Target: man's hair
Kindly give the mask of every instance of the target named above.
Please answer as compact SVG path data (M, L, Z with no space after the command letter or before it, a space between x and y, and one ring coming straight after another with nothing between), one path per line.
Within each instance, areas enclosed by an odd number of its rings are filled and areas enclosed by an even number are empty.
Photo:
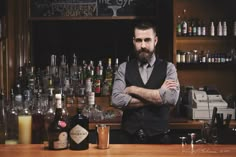
M140 21L136 23L135 22L134 30L135 32L135 29L145 30L149 29L153 29L153 31L156 35L156 27L152 22L146 21Z

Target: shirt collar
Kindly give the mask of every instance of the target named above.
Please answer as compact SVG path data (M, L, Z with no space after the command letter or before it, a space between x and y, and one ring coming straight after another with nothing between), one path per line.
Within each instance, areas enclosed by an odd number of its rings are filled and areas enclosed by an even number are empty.
M156 57L154 53L153 54L149 61L148 60L148 64L151 66L149 67L153 67L154 64L156 60ZM141 64L142 63L138 62L138 65L141 66Z

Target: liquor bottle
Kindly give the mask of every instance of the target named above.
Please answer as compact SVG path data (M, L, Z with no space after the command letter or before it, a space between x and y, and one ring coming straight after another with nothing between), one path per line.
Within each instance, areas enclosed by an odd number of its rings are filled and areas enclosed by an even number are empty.
M41 96L39 92L38 92L35 99L34 100L32 112L32 144L39 144L43 143L44 131L44 116L42 108Z
M31 71L32 65L30 60L27 60L29 61L25 63L23 67L24 71L24 72L26 75L30 73Z
M176 32L177 36L181 36L182 35L181 22L181 17L179 14L177 17L177 23Z
M223 34L222 24L220 20L218 23L217 30L217 36L222 36Z
M225 20L223 23L222 30L222 34L223 36L227 36L227 25Z
M35 88L35 84L36 78L34 72L35 71L33 66L32 65L30 71L27 75L26 73L27 77L27 84L28 90L29 88L32 92L33 93Z
M114 71L114 75L117 71L119 66L119 60L120 59L116 58L114 68L113 67ZM114 79L114 76L113 77Z
M48 65L45 70L44 70L42 75L43 79L42 77L43 84L42 82L43 86L42 85L43 89L43 93L47 93L48 92L49 84L49 80L52 80L52 77L48 74L50 74L50 68Z
M192 22L192 34L193 36L197 36L197 30L196 19L193 19Z
M78 84L78 69L77 58L75 54L73 54L73 62L70 68L70 74L71 82L73 87L77 85L75 84Z
M44 130L45 128L44 141L45 147L48 148L48 136L47 131L49 126L53 121L55 115L54 100L53 90L52 87L49 91L48 98L48 103L47 101L48 107L45 114L44 115Z
M206 30L208 30L206 28L205 21L202 20L201 28L202 26L201 31L202 31L201 34L202 36L206 36L207 34Z
M83 60L82 63L82 76L83 84L85 85L86 84L87 72L87 66L88 66L85 60Z
M62 112L62 116L64 120L65 120L68 125L69 122L69 113L66 106L66 99L65 90L64 92L61 88L60 90L61 98Z
M7 125L7 134L5 144L17 144L18 142L18 114L17 110L15 106L15 98L13 89L11 89L10 95L9 106L8 104L9 108L7 110L7 124L11 124L12 125Z
M187 24L188 28L187 29L188 36L193 36L193 29L192 25L193 21L192 19L188 19Z
M181 50L177 50L176 53L176 62L179 63L180 63Z
M107 80L104 80L103 85L102 83L102 88L101 95L104 96L109 96L110 94L110 88L109 84Z
M84 95L81 95L80 98L77 103L77 114L71 118L70 125L69 133L70 141L70 147L68 147L72 150L85 150L89 148L89 121L88 117L84 116L82 113L83 108L85 104Z
M93 119L93 114L95 102L95 94L94 92L90 92L86 94L87 102L87 106L86 104L83 108L83 112L82 110L83 115L87 117L91 122Z
M86 88L84 82L83 73L83 69L80 65L79 67L78 74L78 84L74 87L75 95L79 95L79 94L81 90L81 89L85 89Z
M59 67L57 67L56 62L56 57L54 54L54 57L55 61L54 62L52 67L51 65L51 69L53 73L49 75L52 77L52 81L54 89L57 90L62 87L62 84L60 83L62 83L59 70Z
M112 84L113 78L113 71L111 63L111 58L108 58L108 63L105 73L105 80L108 84L109 88L109 96L111 93Z
M181 27L182 25L181 29L182 27L182 36L187 36L187 29L188 29L186 15L186 9L184 9L183 12L183 17Z
M68 127L66 122L63 118L62 111L62 98L61 94L57 94L55 95L56 103L56 109L55 116L53 122L49 125L48 130L48 149L53 150L58 150L67 149L68 147Z
M59 81L60 79L59 87L63 87L64 88L66 80L68 79L69 81L68 77L68 73L67 75L68 71L68 66L66 62L66 57L67 56L63 55L61 57L61 62L59 68Z
M39 94L37 93L42 94L43 90L42 83L42 79L41 75L42 77L41 72L39 68L37 71L37 73L35 77L35 83L34 90L34 94Z
M87 93L92 92L93 88L93 78L94 80L93 76L94 78L93 64L91 63L94 63L90 61L90 63L88 66L87 64L86 71L85 86L86 94L89 94Z
M71 117L75 115L76 114L75 105L74 107L75 99L75 92L73 88L69 88L71 89L67 92L66 97L65 105L68 112L68 116Z
M78 83L76 87L77 88L79 88L79 86L83 85L84 81L83 83L83 71L82 66L78 66Z
M88 96L88 106L87 104L88 110L89 120L94 121L100 121L104 119L103 114L103 113L100 106L99 105L95 103L95 94L94 92L90 92Z
M55 76L58 70L57 68L56 59L56 55L53 55L52 53L51 57L49 71L49 75L53 77Z
M197 36L201 36L202 35L201 32L202 34L202 29L201 22L198 18L197 21Z
M88 66L90 67L90 72L93 71L94 71L94 63L91 59L90 62Z
M88 75L87 76L85 84L85 87L86 95L91 92L92 92L92 88L93 84L92 81L92 77Z
M23 67L20 67L18 72L16 80L15 89L13 90L16 90L16 88L20 87L21 91L19 92L22 92L22 94L27 82L25 81L27 81L25 77L23 75Z
M15 95L15 103L17 110L22 110L23 106L23 90L24 86L23 88L24 84L23 86L24 82L23 84L24 81L23 76L23 72L21 67L20 67L17 78L15 87L14 91Z
M210 36L215 36L215 28L213 20L211 23L210 30Z
M96 96L101 96L101 92L103 77L103 70L102 61L99 61L98 66L96 68L96 75L94 85L94 89L95 87L94 91Z

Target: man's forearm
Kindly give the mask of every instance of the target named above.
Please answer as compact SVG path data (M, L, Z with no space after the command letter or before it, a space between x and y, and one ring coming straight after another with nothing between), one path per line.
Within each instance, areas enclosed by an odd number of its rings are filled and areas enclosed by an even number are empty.
M128 89L127 90L127 94L133 95L133 96L144 100L150 103L157 104L161 104L162 102L162 100L158 89L147 89L135 86L133 86Z
M128 104L125 108L126 109L139 108L144 106L145 104L140 100L136 98L132 97L132 98Z
M179 84L179 83L173 80L165 80L160 89L148 89L140 87L134 86L130 86L125 89L125 93L131 95L132 95L145 102L145 101L155 105L166 104L175 104L176 101L174 101L178 98Z

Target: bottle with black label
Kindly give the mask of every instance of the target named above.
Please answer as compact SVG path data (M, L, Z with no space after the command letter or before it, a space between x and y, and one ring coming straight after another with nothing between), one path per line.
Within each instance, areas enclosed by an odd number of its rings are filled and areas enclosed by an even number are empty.
M89 121L88 117L87 117L82 114L82 110L85 104L85 98L82 94L78 99L77 106L77 114L71 118L70 125L69 133L70 141L70 149L73 150L85 150L89 148Z
M57 94L55 95L56 105L56 111L55 116L53 122L49 125L48 130L48 148L51 150L58 150L67 149L68 147L68 127L66 122L63 118L62 111L62 98L61 94Z

